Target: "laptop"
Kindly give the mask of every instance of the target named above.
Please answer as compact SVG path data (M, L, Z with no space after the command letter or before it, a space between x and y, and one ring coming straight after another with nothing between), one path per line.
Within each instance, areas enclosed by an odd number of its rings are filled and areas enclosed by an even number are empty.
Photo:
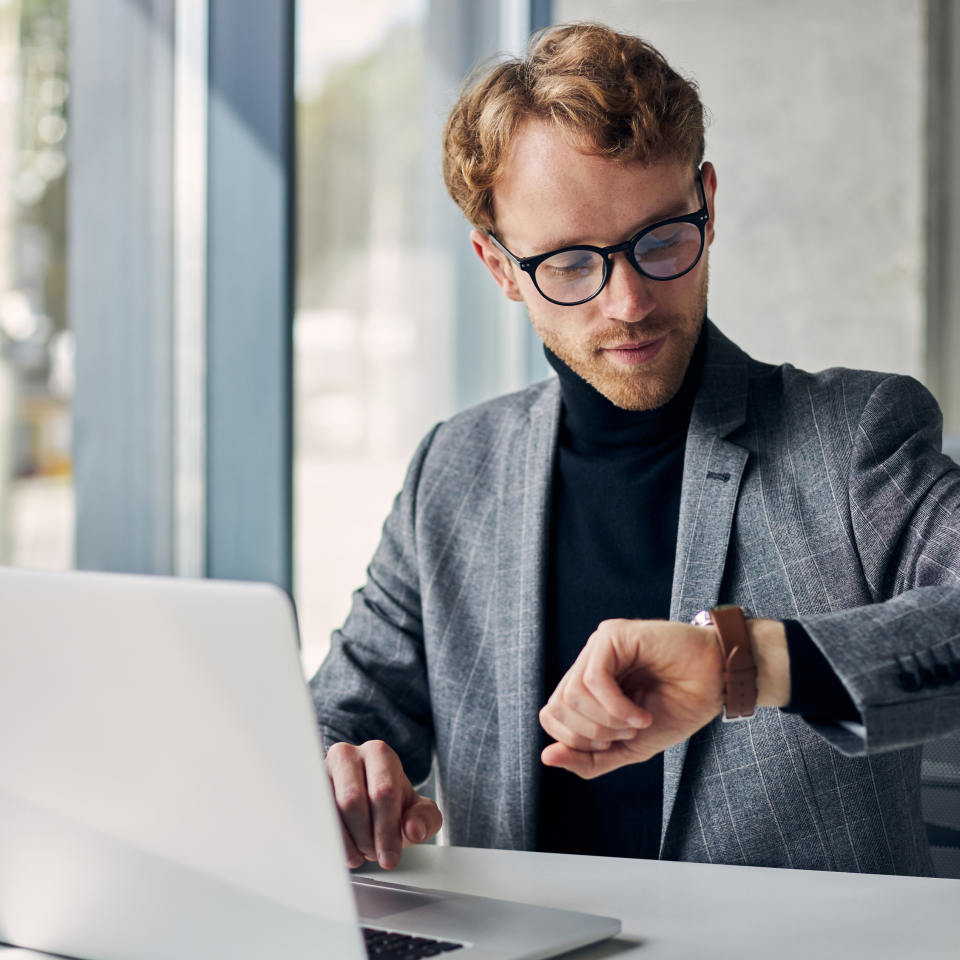
M363 960L370 957L449 957L467 960L532 960L548 957L613 936L621 927L615 919L399 885L367 875L349 876L311 702L301 671L294 609L287 595L272 585L89 573L49 573L0 568L0 943L87 960Z

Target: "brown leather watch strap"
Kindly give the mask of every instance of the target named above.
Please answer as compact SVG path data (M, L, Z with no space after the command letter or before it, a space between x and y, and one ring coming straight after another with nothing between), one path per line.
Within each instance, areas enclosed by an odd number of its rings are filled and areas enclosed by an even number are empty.
M735 605L721 605L710 610L711 621L716 631L723 658L724 696L723 721L751 718L755 713L757 698L757 671L743 609Z

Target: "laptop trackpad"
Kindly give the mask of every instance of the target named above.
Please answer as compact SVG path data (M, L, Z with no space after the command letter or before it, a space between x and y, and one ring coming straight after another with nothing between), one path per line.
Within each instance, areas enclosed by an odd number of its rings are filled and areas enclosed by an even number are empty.
M359 916L366 919L374 920L394 914L412 910L438 902L445 898L427 894L392 888L371 883L354 881L352 885Z

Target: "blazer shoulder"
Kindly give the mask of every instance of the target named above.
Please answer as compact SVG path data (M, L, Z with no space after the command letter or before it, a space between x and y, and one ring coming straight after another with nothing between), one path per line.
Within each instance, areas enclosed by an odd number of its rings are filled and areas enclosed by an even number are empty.
M493 464L499 464L522 454L532 430L540 431L539 436L555 435L560 409L560 393L558 379L551 377L522 390L490 400L463 411L435 426L422 443L415 458L415 467L408 475L408 481L432 492L451 491L470 486L478 475Z
M559 383L556 377L552 377L519 391L492 399L467 409L438 425L433 442L434 450L441 449L446 452L459 447L487 447L503 438L504 431L512 432L525 427L534 419L541 416L552 416L558 414L560 401Z
M886 405L907 402L925 407L937 405L929 390L913 377L902 374L838 367L812 372L797 368L788 363L777 365L764 363L750 359L747 364L751 393L768 401L779 398L785 407L803 407L816 409L819 405L840 402L847 412L847 417L859 421L860 417L870 404Z

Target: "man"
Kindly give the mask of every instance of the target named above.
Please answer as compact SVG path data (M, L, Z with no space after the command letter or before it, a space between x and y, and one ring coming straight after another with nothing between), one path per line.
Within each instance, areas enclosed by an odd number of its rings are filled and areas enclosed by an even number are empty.
M695 89L644 42L592 24L556 28L538 41L527 59L494 66L464 93L446 125L444 169L448 190L474 225L473 246L507 297L524 302L559 377L466 412L433 429L416 454L352 612L312 684L350 866L369 858L394 867L403 847L434 835L442 822L437 807L412 789L436 765L449 839L455 844L821 869L931 874L919 800L919 743L960 727L960 608L955 570L960 569L960 474L939 451L940 413L927 391L907 377L837 370L815 375L753 362L706 320L708 248L714 239L716 172L703 158L703 109ZM749 608L748 638L721 652L716 628L688 622L720 603ZM742 693L753 719L725 724L719 716ZM747 647L754 667L736 674Z

